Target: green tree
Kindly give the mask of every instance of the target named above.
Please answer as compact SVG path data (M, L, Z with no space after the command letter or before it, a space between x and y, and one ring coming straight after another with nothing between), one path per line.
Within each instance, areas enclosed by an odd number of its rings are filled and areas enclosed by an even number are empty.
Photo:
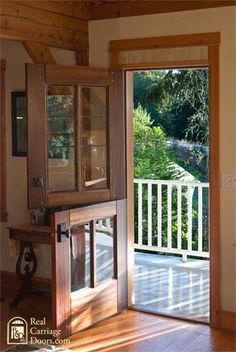
M172 175L171 171L168 171L171 163L171 159L166 137L163 131L160 127L153 126L150 115L145 109L144 110L140 104L134 111L133 120L134 128L133 126L134 134L134 174L135 178L167 179L171 179Z

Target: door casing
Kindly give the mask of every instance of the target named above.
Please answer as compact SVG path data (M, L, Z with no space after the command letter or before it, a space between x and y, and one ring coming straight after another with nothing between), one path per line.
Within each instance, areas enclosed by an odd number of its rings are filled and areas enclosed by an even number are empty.
M127 222L128 244L128 279L129 305L133 305L134 299L134 227L133 198L133 138L132 115L132 106L130 102L132 95L130 95L132 90L132 71L146 69L179 68L185 68L201 66L207 66L209 69L209 104L210 112L209 116L210 138L209 145L210 149L209 160L209 169L210 197L209 202L211 211L210 224L210 309L210 326L216 328L220 328L220 314L221 310L220 303L220 147L219 82L219 55L220 33L203 33L201 34L195 34L163 37L145 38L122 40L115 40L110 42L110 60L112 68L121 68L126 76L126 90L127 94L126 109L126 132L127 154ZM203 45L208 47L208 60L173 62L126 64L120 64L119 60L119 56L122 51L133 50L140 50L160 48L170 48L192 46L198 46Z

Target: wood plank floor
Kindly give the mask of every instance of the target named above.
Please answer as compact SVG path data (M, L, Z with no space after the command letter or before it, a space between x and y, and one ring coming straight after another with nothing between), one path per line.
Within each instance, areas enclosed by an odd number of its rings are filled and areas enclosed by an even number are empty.
M121 314L105 320L88 329L74 335L70 339L70 344L64 346L71 351L78 352L164 352L225 352L236 351L236 343L235 336L229 333L209 328L209 326L195 323L196 324L168 318L160 317L154 315L129 310ZM47 296L38 298L35 296L25 299L16 310L9 309L8 304L10 300L14 297L15 292L10 290L4 290L3 293L6 299L1 305L1 337L2 347L1 351L7 347L6 342L6 325L9 318L13 316L21 316L26 318L32 316L42 317L46 315L48 323L50 320L49 309L50 311L50 303Z
M129 310L117 316L107 319L93 327L82 332L76 334L71 337L71 342L68 348L75 352L88 352L92 351L109 352L206 352L215 351L219 352L236 351L236 344L235 335L210 328L206 325L186 322L169 318L160 317L149 314Z

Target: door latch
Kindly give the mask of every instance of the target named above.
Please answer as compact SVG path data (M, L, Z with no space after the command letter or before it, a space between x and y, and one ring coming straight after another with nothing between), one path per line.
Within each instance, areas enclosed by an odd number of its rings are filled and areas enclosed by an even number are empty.
M71 237L71 233L70 228L65 224L67 223L62 223L57 225L57 241L60 242L64 242L66 239Z
M36 176L34 177L33 178L33 187L37 187L42 188L44 187L45 179L44 177L40 176Z

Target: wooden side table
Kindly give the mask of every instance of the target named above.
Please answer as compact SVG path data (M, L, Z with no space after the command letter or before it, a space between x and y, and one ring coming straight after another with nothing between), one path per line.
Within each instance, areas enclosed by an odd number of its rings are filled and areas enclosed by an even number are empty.
M17 277L21 282L21 286L17 295L11 303L10 301L10 307L15 308L18 304L27 294L31 293L32 283L32 279L37 270L37 258L33 246L34 243L44 244L51 245L51 228L46 226L36 226L29 224L24 224L20 225L12 226L8 228L9 232L9 238L20 242L20 249L16 265L16 273ZM24 272L22 272L22 265L25 261Z

